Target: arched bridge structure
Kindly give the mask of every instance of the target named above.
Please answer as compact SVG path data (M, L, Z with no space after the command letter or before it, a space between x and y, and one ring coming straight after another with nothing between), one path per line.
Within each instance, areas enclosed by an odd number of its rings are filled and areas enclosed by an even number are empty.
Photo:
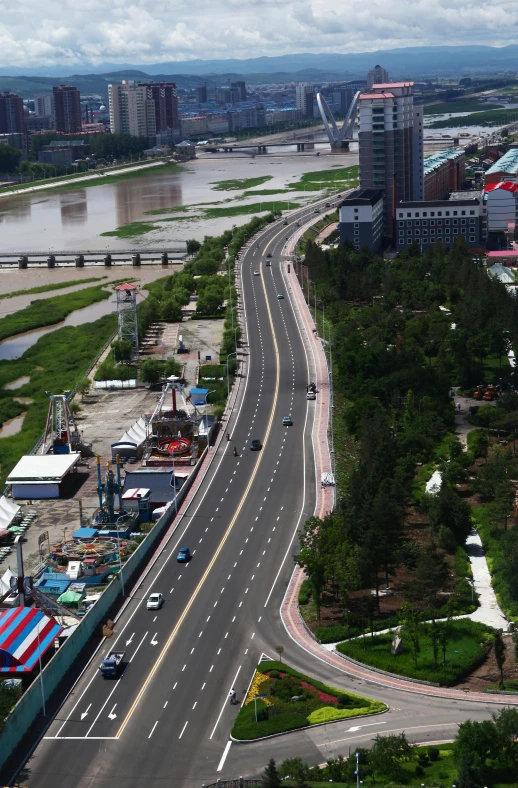
M317 103L326 131L331 147L332 151L338 151L349 147L349 142L353 137L354 119L355 121L357 104L360 93L358 90L355 94L341 128L338 127L333 115L325 99L321 93L317 93Z

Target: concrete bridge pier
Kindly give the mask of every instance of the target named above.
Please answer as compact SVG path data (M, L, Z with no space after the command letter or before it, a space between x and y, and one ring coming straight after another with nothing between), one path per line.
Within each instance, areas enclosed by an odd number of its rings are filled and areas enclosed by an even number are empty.
M162 266L167 266L169 263L168 257L168 253L167 252L163 252L161 256L161 262Z
M83 268L84 266L84 257L82 254L75 257L75 267L78 268Z
M28 265L28 257L24 255L24 256L19 257L18 261L18 265L19 269L27 269Z
M141 266L141 259L140 252L136 254L132 255L132 266L137 267Z
M55 266L56 261L55 259L55 255L52 254L48 256L47 261L47 265L49 269L54 268Z
M104 266L107 267L111 267L112 265L112 258L111 254L107 254L104 258Z

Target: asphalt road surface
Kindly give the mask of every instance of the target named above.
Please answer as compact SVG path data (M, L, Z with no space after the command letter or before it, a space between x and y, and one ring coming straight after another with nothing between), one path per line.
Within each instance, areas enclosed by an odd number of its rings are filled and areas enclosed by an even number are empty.
M295 319L285 281L288 275L279 261L286 236L296 230L295 222L312 215L314 207L293 214L288 227L279 222L263 231L260 242L249 247L242 259L242 302L248 370L229 429L233 440L222 442L207 477L187 511L184 522L158 558L117 623L115 639L106 642L67 699L14 782L30 788L114 788L181 786L189 788L222 779L259 774L272 754L278 760L297 754L314 764L367 742L378 732L406 730L412 741L435 741L452 738L458 723L467 718L488 718L496 707L428 698L424 701L417 694L395 691L353 679L307 654L289 639L280 621L279 608L292 570L297 526L314 511L315 476L310 435L315 403L305 399L305 386L312 377L312 362ZM242 701L256 665L263 653L274 658L276 645L283 644L289 663L333 684L384 700L391 708L387 714L329 725L254 744L230 744L229 733L239 707L228 704L228 692L233 686ZM103 680L97 669L103 656L113 649L126 651L127 667L119 680ZM166 602L160 611L147 611L146 599L153 590L163 593ZM188 545L194 556L189 564L176 563L177 548ZM261 451L249 449L251 439L261 440ZM292 416L293 426L283 427L281 417ZM272 253L272 266L266 266L266 253ZM240 456L231 455L234 444Z

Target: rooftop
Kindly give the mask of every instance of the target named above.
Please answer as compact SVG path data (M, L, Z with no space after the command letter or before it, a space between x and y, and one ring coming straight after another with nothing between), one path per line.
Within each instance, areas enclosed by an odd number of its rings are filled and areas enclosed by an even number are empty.
M464 155L464 150L459 148L451 148L444 151L439 151L426 158L424 161L424 174L425 176L441 165L446 161L452 161Z
M55 639L64 628L35 608L16 607L6 612L0 613L0 671L4 673L22 673L31 671L41 657L54 643Z
M518 149L511 149L494 163L486 172L486 176L494 173L503 172L518 174Z
M398 82L380 83L376 83L372 85L372 90L383 89L401 88L408 87L413 87L415 82L411 81L412 82Z
M379 201L383 196L381 190L366 188L360 188L355 190L346 197L341 204L342 205L354 204L373 205Z
M376 99L391 98L395 98L394 94L390 92L381 92L379 93L366 93L360 94L360 99Z
M46 455L27 455L23 456L9 475L7 481L8 484L17 483L25 481L37 481L60 482L63 478L79 460L81 456L80 453L74 452L68 454L54 455L50 454Z

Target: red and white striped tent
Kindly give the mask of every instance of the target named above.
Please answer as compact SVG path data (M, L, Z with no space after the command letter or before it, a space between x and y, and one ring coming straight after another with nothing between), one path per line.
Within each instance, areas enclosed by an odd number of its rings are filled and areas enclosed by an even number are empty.
M17 607L0 614L0 672L7 673L21 673L30 672L44 653L53 645L54 641L64 628L35 608Z

